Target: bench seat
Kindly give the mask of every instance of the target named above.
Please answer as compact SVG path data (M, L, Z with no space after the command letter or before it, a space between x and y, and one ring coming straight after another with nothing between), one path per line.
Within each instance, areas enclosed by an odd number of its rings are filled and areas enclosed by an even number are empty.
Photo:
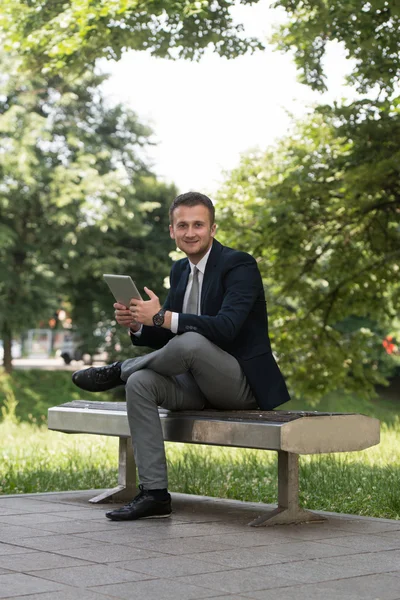
M380 440L380 425L377 419L358 414L346 413L325 413L313 411L224 411L213 410L173 412L159 409L163 433L165 441L270 450L278 451L278 508L266 517L262 516L250 524L255 526L323 520L321 516L300 508L298 502L299 485L298 476L298 455L357 451L376 445ZM71 433L86 433L119 437L119 471L118 486L93 498L90 502L130 501L136 493L136 469L132 449L125 402L106 402L78 400L50 408L48 412L48 429Z

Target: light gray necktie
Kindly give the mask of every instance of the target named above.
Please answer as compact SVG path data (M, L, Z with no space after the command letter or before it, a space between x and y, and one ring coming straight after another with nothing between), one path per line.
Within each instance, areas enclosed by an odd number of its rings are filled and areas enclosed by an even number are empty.
M198 268L194 265L193 271L192 286L188 297L186 313L198 315L199 295L199 281L198 276L199 272Z

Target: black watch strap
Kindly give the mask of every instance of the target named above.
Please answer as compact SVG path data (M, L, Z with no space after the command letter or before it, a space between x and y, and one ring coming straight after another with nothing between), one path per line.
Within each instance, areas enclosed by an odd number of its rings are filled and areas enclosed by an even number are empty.
M166 309L161 308L153 317L153 323L155 327L159 327L163 326Z

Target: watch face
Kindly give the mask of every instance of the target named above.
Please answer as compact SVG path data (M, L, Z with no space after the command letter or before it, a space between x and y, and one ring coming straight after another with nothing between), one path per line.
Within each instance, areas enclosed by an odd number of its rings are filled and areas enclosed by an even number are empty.
M153 322L155 326L160 327L163 325L164 321L164 317L165 311L163 310L161 310L153 316Z

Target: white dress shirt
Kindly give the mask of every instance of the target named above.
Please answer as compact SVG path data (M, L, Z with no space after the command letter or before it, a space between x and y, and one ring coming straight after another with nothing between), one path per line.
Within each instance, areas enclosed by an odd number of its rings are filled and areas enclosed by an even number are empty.
M198 275L199 287L199 299L198 314L201 315L200 308L200 303L202 288L203 280L207 262L211 251L212 244L210 248L207 252L199 262L195 265L189 260L190 270L191 271L188 280L183 302L182 313L185 313L187 308L188 300L193 280L193 270L195 266L196 266L199 271ZM171 325L170 329L175 335L178 331L179 319L179 313L173 312L171 314ZM140 329L136 332L130 332L137 337L140 337L142 330L143 324Z
M202 287L206 265L211 251L212 245L209 250L199 262L195 265L189 260L190 270L191 271L188 280L183 302L182 313L185 313L187 308L188 300L192 285L193 281L193 270L195 266L196 266L199 272L198 274L199 290L199 298L198 315L201 315L200 308L200 303L201 297ZM171 331L176 334L178 331L179 317L179 313L172 312L171 321Z

